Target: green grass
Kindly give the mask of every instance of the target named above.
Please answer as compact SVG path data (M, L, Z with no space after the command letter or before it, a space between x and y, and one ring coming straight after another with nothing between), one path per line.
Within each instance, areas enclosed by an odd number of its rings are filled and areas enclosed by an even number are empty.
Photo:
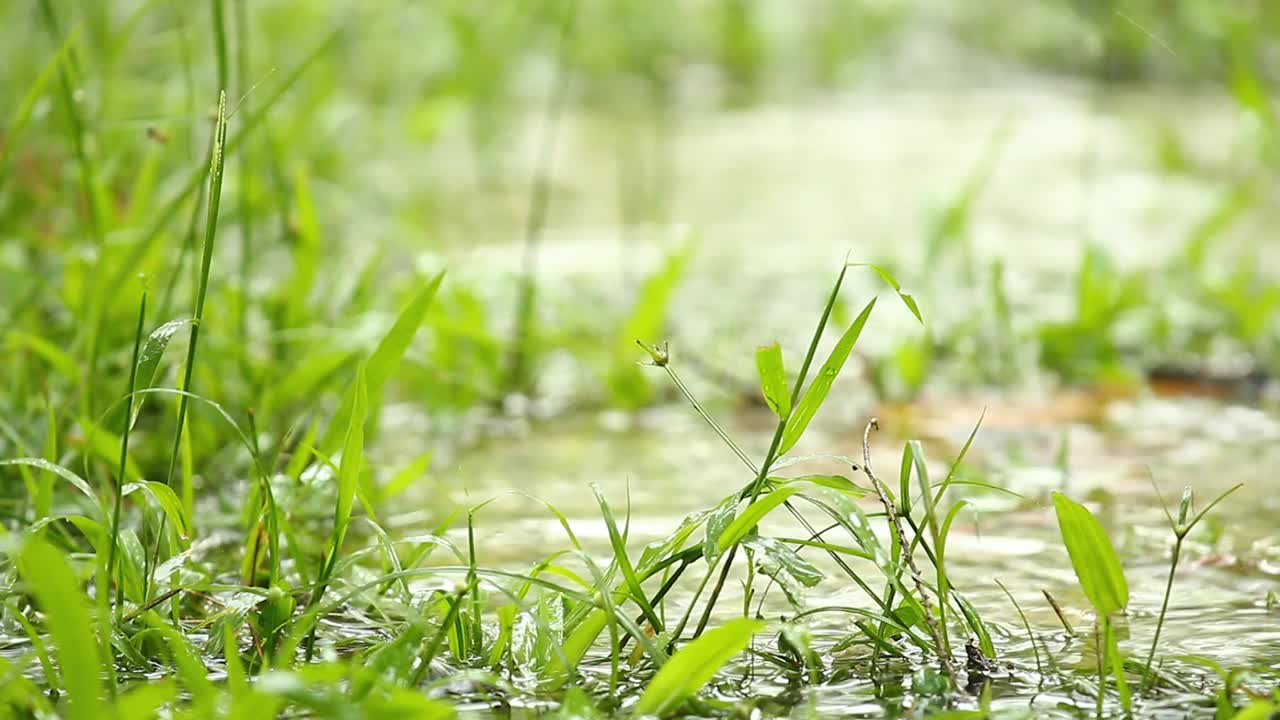
M969 599L987 581L958 564L950 533L979 506L974 494L1004 489L967 472L973 430L940 483L931 479L925 443L905 444L896 489L872 469L870 427L845 471L795 472L841 394L886 308L848 273L888 286L909 325L952 299L937 278L953 273L978 286L969 225L1005 137L1003 129L927 236L927 267L893 269L925 290L911 294L885 266L842 265L800 361L778 342L755 352L756 380L706 395L693 348L665 343L686 319L680 284L695 271L702 240L683 237L648 274L631 275L617 302L561 298L540 271L561 112L627 118L638 103L660 120L676 113L671 59L717 69L726 106L827 86L900 27L906 12L877 3L822 6L802 28L773 23L757 4L728 0L681 12L641 3L498 3L490 14L460 0L384 15L353 3L147 3L89 8L43 0L0 9L0 39L21 50L0 72L6 126L0 129L0 570L0 714L22 717L452 717L468 709L555 708L565 717L808 713L806 693L854 680L887 686L882 698L957 717L988 717L992 695L1027 691L983 664L990 661L1101 714L1139 713L1200 682L1195 701L1218 717L1261 717L1277 704L1275 672L1161 654L1160 639L1185 541L1210 510L1179 512L1165 593L1145 655L1114 626L1129 600L1121 556L1087 507L1056 495L1064 545L1100 632L1064 648L1015 601L1016 615L994 617ZM1203 358L1222 339L1272 370L1280 357L1272 320L1280 285L1247 260L1211 273L1227 229L1265 193L1269 158L1187 235L1186 250L1168 269L1174 288L1113 265L1100 248L1087 251L1072 279L1069 316L1039 317L1009 299L1002 264L978 295L994 310L927 327L928 336L895 338L874 372L884 396L915 393L944 375L962 386L1028 376L1017 349L1057 380L1087 384L1122 377L1136 382L1167 358ZM498 556L488 500L457 502L450 463L472 423L520 392L539 398L541 375L570 357L578 377L561 412L687 403L741 473L715 502L673 522L669 533L640 548L630 502L594 490L604 541L594 545L552 501L541 504L565 541L526 549L518 569ZM443 230L467 193L511 191L529 199L522 271L491 286L460 273L446 275L418 239ZM461 123L479 181L430 157L431 143L405 149L404 164L427 163L433 180L377 192L360 186L366 128L411 126L413 136L434 139ZM534 186L506 177L504 141L531 113L547 121ZM1234 35L1233 92L1269 133L1275 125L1248 39ZM772 413L766 449L719 417L743 393ZM1168 60L1139 57L1107 17L1110 61L1157 74ZM1212 308L1211 326L1184 328L1161 310L1180 297ZM423 37L412 56L377 46L398 23ZM411 405L432 427L424 437L394 422L393 406ZM964 356L965 337L996 338L1002 356ZM1036 651L1034 669L1012 650L1014 621ZM552 89L525 83L546 60L559 65ZM391 522L408 508L418 513L414 533ZM1097 661L1086 669L1062 657L1080 652ZM783 307L797 324L814 308ZM670 203L653 187L644 207Z

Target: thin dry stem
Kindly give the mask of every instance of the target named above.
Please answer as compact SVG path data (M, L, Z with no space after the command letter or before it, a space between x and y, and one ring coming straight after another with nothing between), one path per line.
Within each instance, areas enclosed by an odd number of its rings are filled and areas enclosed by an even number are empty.
M882 482L874 473L871 465L869 444L871 431L879 428L878 419L873 417L869 421L864 429L863 448L864 463L861 468L875 489L884 507L891 526L896 534L903 552L904 559L918 593L920 601L924 609L924 616L936 648L942 669L954 687L959 687L956 674L950 658L947 654L938 623L934 615L933 603L926 590L922 575L909 550L910 546L894 504L890 499Z

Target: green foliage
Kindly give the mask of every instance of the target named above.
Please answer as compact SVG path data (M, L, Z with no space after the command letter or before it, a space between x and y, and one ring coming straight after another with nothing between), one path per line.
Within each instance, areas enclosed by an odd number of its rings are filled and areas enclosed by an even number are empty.
M1101 618L1106 618L1123 611L1129 604L1129 590L1120 560L1099 521L1086 507L1069 499L1060 493L1054 492L1053 500L1063 541L1071 558L1072 565L1084 593Z
M675 291L686 270L696 244L696 237L691 237L681 246L669 254L662 265L645 279L629 315L622 324L622 331L613 347L613 355L606 380L612 402L619 406L634 408L649 404L653 398L653 391L645 375L634 361L634 349L636 340L654 342L664 330Z
M755 634L764 630L764 623L746 618L738 618L708 632L679 649L648 684L633 710L636 715L663 715L673 710L703 687L727 663L748 646Z
M1126 275L1117 270L1107 256L1096 247L1089 247L1085 252L1076 275L1076 304L1074 316L1064 321L1044 324L1040 330L1040 363L1071 381L1078 381L1125 377L1128 371L1124 364L1117 335L1117 323L1145 300L1144 282L1140 275Z
M318 572L319 588L310 601L313 606L319 604L338 561L350 522L353 507L364 459L364 428L367 417L368 393L366 366L362 365L353 383L352 401L337 480L337 494L332 531L325 551L324 560Z
M64 555L38 537L32 536L25 539L17 555L19 572L39 602L52 638L60 674L60 680L68 699L68 716L74 720L87 720L104 717L103 689L99 674L102 666L98 640L95 636L82 586Z
M598 496L603 533L575 535L569 515L546 506L570 542L514 572L507 551L534 542L515 524L492 549L469 507L465 551L451 541L459 486L448 486L459 446L509 441L491 408L502 403L506 276L466 267L443 286L438 264L502 235L501 212L519 207L512 164L539 70L549 56L565 57L574 133L599 121L631 123L621 191L627 230L669 221L677 162L660 136L687 118L686 67L713 102L740 103L846 79L912 15L897 3L821 2L787 23L766 3L720 0L686 8L611 0L597 3L439 2L394 12L347 2L82 4L48 0L0 5L0 31L15 50L0 69L6 125L0 135L0 484L7 564L0 563L0 624L12 632L0 663L0 716L450 718L463 706L545 707L558 701L563 718L635 713L780 714L811 684L865 676L864 655L832 653L825 627L848 628L844 648L870 647L870 676L893 683L964 632L990 658L1004 646L964 593L978 586L947 537L990 482L957 475L973 434L941 484L929 480L922 444L908 444L896 500L905 540L856 502L868 490L829 467L782 478L780 461L810 431L856 346L872 370L912 394L953 370L964 340L988 356L981 381L1008 384L1022 340L1035 338L1042 366L1071 381L1096 381L1189 349L1196 358L1222 337L1263 366L1279 357L1273 324L1280 297L1255 256L1223 261L1225 231L1266 200L1277 135L1263 58L1277 14L1263 6L1223 10L1197 1L1160 16L1144 3L1120 8L1197 57L1227 58L1231 93L1256 124L1251 164L1190 236L1176 270L1205 316L1186 334L1174 322L1158 272L1124 273L1092 249L1074 274L1076 303L1067 316L1027 326L1002 264L992 266L992 312L891 340L889 356L859 343L875 299L851 323L843 314L843 266L799 368L784 365L780 344L759 348L754 367L777 427L762 458L713 418L724 405L699 401L675 372L680 358L703 357L682 333L706 307L683 307L677 290L691 267L693 239L669 252L621 312L573 286L559 305L544 303L531 351L571 369L573 387L546 405L567 414L600 404L636 410L664 399L649 369L636 367L636 339L745 467L740 484L637 553L632 519ZM1122 571L1094 518L1062 498L1058 517L1082 585L1103 616L1128 602ZM936 263L960 252L969 275L976 204L1003 142L1003 128L931 229L921 274L950 274ZM776 640L751 647L749 678L787 677L786 694L733 707L718 693L701 692L765 627L754 618L777 612ZM1105 62L1144 69L1150 41L1106 3L1092 3ZM1244 671L1226 670L1216 699L1220 716L1258 717L1275 709L1270 699L1239 709ZM405 125L405 172L388 175L367 134ZM1100 662L1121 682L1126 671L1114 627L1104 624ZM804 590L833 586L858 597L850 605L805 607ZM663 449L694 484L713 478L677 444ZM922 324L921 304L883 267L870 266ZM1166 607L1182 540L1208 509L1177 520ZM831 320L847 328L814 376L813 362ZM1195 173L1198 158L1169 139L1171 167ZM741 618L727 620L722 588L742 584ZM1153 693L1166 673L1155 669L1163 608L1146 664ZM949 690L919 671L912 701ZM1039 678L1070 688L1076 672L1049 664ZM386 39L392 30L430 52L404 54ZM182 358L167 352L180 331L190 335ZM461 169L443 141L462 135ZM391 403L422 416L393 424ZM903 562L910 556L923 568L916 586ZM924 635L931 619L942 624L942 642ZM765 268L771 291L787 273ZM737 367L716 376L733 391ZM380 67L352 82L351 67ZM542 179L561 190L560 167ZM1134 349L1131 322L1148 333ZM931 293L929 305L962 300Z
M770 345L757 348L756 361L763 396L770 409L781 419L789 416L791 409L790 391L783 366L781 347L777 342Z
M778 451L779 456L784 454L794 447L825 400L831 388L859 337L876 303L874 297L864 308L836 344L811 385L807 388L795 406L794 412L784 418L786 425Z
M1097 646L1099 684L1104 687L1105 674L1109 671L1114 678L1126 711L1130 709L1131 699L1122 657L1117 642L1114 617L1124 611L1129 602L1129 591L1122 565L1109 539L1097 518L1085 507L1055 492L1053 499L1063 540L1082 589L1097 613L1097 623L1099 634ZM1097 702L1101 708L1102 696L1100 691Z

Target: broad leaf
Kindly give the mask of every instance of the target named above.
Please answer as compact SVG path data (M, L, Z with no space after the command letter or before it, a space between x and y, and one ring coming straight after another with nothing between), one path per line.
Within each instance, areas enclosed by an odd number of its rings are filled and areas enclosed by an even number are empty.
M753 536L743 541L744 545L759 553L760 571L778 582L794 603L799 601L798 592L801 586L808 588L814 587L826 577L818 568L798 554L790 545L772 537Z
M770 477L769 481L776 486L794 483L806 483L835 490L859 498L867 495L870 491L856 484L846 477L839 475L807 475L793 478Z
M1105 618L1124 609L1129 602L1129 591L1121 563L1110 541L1098 520L1088 509L1055 491L1053 499L1063 540L1082 589L1099 615Z
M781 418L785 419L791 411L790 391L784 371L781 348L777 342L770 345L757 348L756 355L756 363L764 399L771 410Z
M721 538L734 520L737 506L737 498L736 494L721 502L708 516L705 536L703 546L703 559L709 564L714 564L718 559L722 548L719 543Z
M737 618L705 633L676 652L651 680L634 709L635 715L662 715L676 708L710 681L720 669L749 644L753 636L764 629L764 622L746 618Z

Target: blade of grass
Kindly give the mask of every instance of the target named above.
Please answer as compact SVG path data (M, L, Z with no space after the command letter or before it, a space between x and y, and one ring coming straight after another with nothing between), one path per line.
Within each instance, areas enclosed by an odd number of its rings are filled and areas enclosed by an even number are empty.
M756 349L756 362L763 396L770 409L780 418L787 418L791 411L790 391L784 371L781 347L777 342Z
M813 382L796 405L793 413L787 418L781 444L778 448L777 455L784 455L796 444L825 400L835 379L841 370L860 335L876 303L874 297L866 306L846 331L830 354Z
M675 709L712 679L719 670L750 643L755 634L764 630L764 622L746 618L736 618L717 628L710 630L675 653L649 683L633 709L634 715L663 715Z
M606 525L615 559L627 584L631 598L641 609L655 632L662 632L664 625L649 602L627 553L624 539L618 530L616 520L610 507L597 485L593 485L592 489Z
M1057 492L1053 492L1053 499L1063 540L1082 589L1100 617L1105 618L1123 610L1129 603L1129 591L1121 563L1110 541L1098 520L1088 509Z
M183 435L188 403L188 395L191 390L200 330L203 319L219 213L226 145L227 125L226 91L220 91L217 118L214 131L209 173L209 198L202 258L184 370L183 382L180 389L185 393L180 397L173 445L165 483L172 488L177 464L183 448ZM161 527L156 538L151 564L154 568L158 562L160 549L165 531L165 521L162 515ZM187 506L186 511L189 516L194 515L193 508ZM190 493L184 492L184 497L188 497Z
M84 602L85 594L65 556L37 536L27 535L19 556L19 572L32 589L47 620L47 628L53 639L58 665L69 703L68 717L72 720L93 720L107 716L102 699L101 667L98 643L95 638L88 608Z
M392 327L379 343L365 365L365 381L359 390L355 384L348 389L338 410L330 421L328 428L319 446L320 450L327 453L334 452L349 426L355 402L354 396L357 391L366 393L366 397L373 401L380 397L386 382L398 368L405 353L420 327L444 277L442 272L433 276L400 313Z
M321 602L330 582L343 544L353 508L359 476L363 465L364 437L367 403L366 374L363 365L357 372L353 404L343 448L338 478L338 491L334 514L334 523L324 560L317 578L317 586L308 607L313 608ZM306 657L309 663L314 649L315 629L313 625L307 644Z
M160 209L151 225L110 277L103 290L120 287L129 275L138 267L187 199L197 192L206 178L207 168L202 166L192 171L178 192ZM277 101L292 88L311 65L322 56L339 35L340 28L332 31L286 76L270 95L239 122L239 130L225 142L225 154L234 153L245 140L247 136L266 120ZM99 303L104 302L105 298L99 297ZM88 328L82 328L82 332L87 332Z
M125 422L122 430L120 460L118 466L111 523L111 540L107 565L107 575L110 581L116 582L115 574L116 558L121 529L120 523L127 466L130 431L134 421L134 393L138 372L140 350L142 343L142 333L145 321L147 298L147 291L145 286L141 295L130 369L125 410ZM122 606L123 583L118 581L115 611L118 619Z

